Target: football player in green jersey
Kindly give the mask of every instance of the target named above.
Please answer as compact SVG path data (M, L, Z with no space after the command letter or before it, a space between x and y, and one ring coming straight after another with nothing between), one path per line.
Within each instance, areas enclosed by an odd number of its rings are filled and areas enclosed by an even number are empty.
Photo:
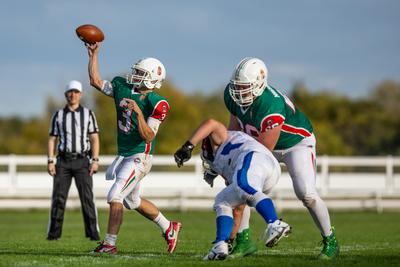
M315 167L316 141L311 123L304 113L297 109L287 97L267 83L268 70L262 60L255 58L244 58L236 67L231 79L224 92L224 98L225 104L231 115L229 127L230 130L241 130L247 133L271 150L279 162L284 162L290 175L297 198L301 200L310 213L323 238L323 249L319 255L320 259L331 259L339 255L339 247L334 230L331 226L329 212L324 202L320 197L316 189L315 182L316 176ZM247 255L247 250L254 251L254 246L250 240L248 232L250 212L244 212L236 239L237 244L233 252L242 255ZM240 238L245 234L248 238ZM240 240L244 240L241 245Z
M166 76L166 72L162 63L154 58L144 58L135 63L132 68L132 73L125 78L116 76L112 81L102 80L99 73L98 64L99 43L94 44L86 44L89 56L89 62L88 71L91 85L104 94L114 99L117 116L117 133L118 155L114 161L107 170L106 179L115 181L108 194L107 201L110 205L110 209L107 233L102 243L94 249L93 253L100 253L117 254L117 249L115 244L122 220L124 206L129 210L135 210L158 225L162 231L168 245L168 252L171 253L175 250L181 225L181 223L167 220L164 216L152 202L140 197L140 187L141 181L150 170L156 135L160 125L165 119L169 110L169 103L165 98L157 94L153 89L159 89Z

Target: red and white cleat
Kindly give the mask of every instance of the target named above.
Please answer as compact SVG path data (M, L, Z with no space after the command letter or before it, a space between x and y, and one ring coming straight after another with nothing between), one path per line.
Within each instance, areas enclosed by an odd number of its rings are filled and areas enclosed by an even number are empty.
M165 240L167 241L168 247L168 251L169 253L173 253L176 247L178 241L178 237L182 224L179 222L177 222L171 221L169 227L165 233Z
M97 254L109 254L113 255L117 254L117 247L108 244L103 241L104 242L99 243L99 244L92 252L92 253Z

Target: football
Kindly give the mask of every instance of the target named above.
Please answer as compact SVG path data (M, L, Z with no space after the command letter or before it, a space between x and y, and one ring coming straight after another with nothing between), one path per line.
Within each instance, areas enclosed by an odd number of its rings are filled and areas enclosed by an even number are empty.
M92 44L96 42L102 42L104 39L104 35L102 31L97 27L93 25L89 24L84 24L86 25L82 25L77 28L76 29L76 33L77 35L83 42Z

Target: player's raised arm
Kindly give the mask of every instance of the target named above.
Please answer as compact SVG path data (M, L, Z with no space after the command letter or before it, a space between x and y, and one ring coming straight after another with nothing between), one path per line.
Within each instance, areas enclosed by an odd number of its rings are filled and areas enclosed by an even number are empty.
M216 120L212 119L208 119L202 123L195 131L189 140L189 142L193 144L194 146L196 145L201 141L208 136L210 136L213 144L218 146L220 145L226 140L227 136L227 130L223 124Z
M90 82L91 85L97 89L97 90L102 91L103 83L103 82L100 76L98 65L98 55L99 51L100 43L89 44L87 43L85 44L88 50L89 62L88 66L88 70Z
M175 160L178 166L178 167L182 166L184 162L188 161L191 157L192 151L197 144L205 138L209 136L213 145L216 146L220 146L227 138L227 130L223 124L213 119L208 119L202 123L195 131L188 141L186 141L184 145L179 149L178 149L174 155Z

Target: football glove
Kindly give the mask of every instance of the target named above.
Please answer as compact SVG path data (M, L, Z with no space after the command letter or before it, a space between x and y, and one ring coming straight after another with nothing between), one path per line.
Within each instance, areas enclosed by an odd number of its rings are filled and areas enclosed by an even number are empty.
M209 184L212 189L214 181L214 180L218 175L219 174L215 172L211 169L208 169L204 171L204 175L203 179Z
M186 143L179 149L175 152L174 157L178 167L180 167L182 166L184 162L188 161L191 157L192 152L194 148L194 146L190 141L186 141Z

